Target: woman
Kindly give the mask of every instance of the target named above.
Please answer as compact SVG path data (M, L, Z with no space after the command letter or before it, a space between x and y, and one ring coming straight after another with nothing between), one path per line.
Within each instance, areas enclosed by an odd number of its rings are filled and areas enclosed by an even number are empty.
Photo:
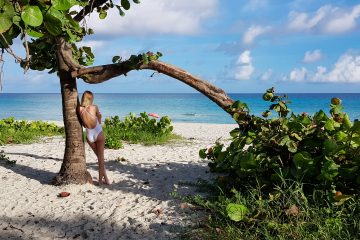
M88 91L85 91L82 96L81 102L81 106L79 108L80 115L84 126L86 129L87 141L91 148L92 148L98 159L99 169L99 183L110 184L106 174L104 162L104 151L105 139L104 134L102 130L101 123L101 115L97 106L93 104L94 97L92 92Z

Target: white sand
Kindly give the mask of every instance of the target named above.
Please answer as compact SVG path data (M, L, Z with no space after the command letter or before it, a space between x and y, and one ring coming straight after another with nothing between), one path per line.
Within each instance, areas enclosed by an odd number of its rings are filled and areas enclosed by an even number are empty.
M181 200L173 197L170 193L175 190L180 194L196 194L197 188L184 183L196 183L198 178L209 179L215 175L208 173L207 161L198 158L199 149L211 146L217 138L229 139L228 133L236 125L208 124L176 123L173 130L188 140L169 145L145 147L147 146L125 144L124 149L116 150L106 150L105 154L107 173L111 182L111 186L79 185L72 185L57 187L48 184L60 169L64 148L64 139L59 137L43 140L42 142L26 145L8 145L0 147L10 159L18 161L13 168L0 164L0 239L173 239L188 231L188 227L201 219L202 213L185 207ZM87 146L86 150L88 169L95 180L97 177L97 160L91 149ZM64 190L71 193L70 197L60 198L56 195ZM122 157L127 160L119 162L115 160Z

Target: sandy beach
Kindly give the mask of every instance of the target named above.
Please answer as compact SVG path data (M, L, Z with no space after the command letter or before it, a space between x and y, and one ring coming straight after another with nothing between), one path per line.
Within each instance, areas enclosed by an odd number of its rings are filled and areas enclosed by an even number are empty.
M137 144L125 144L123 150L105 150L106 167L111 186L98 186L89 184L83 185L53 186L48 184L60 169L64 148L64 139L60 137L44 139L37 143L16 145L8 145L0 147L11 160L16 160L16 165L12 167L0 164L0 239L175 239L185 232L189 231L188 227L201 220L204 214L191 208L178 198L173 198L176 191L179 195L196 194L197 188L190 183L196 183L198 178L208 180L215 176L208 172L207 161L199 158L198 153L199 149L211 146L219 138L224 142L230 137L229 132L237 125L184 123L174 123L174 132L184 137L184 141L158 146L144 146ZM88 169L94 180L97 180L97 160L88 145L86 151ZM70 196L63 198L57 196L62 191L70 192Z

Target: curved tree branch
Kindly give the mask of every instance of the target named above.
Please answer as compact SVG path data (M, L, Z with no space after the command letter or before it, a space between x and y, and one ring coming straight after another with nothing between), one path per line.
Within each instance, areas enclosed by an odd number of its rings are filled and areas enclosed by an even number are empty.
M91 0L90 2L89 0L89 5L88 5L81 10L73 19L78 22L79 22L84 19L85 16L90 13L95 9L100 6L106 3L109 0Z
M150 69L166 75L179 80L190 86L194 88L205 95L223 109L231 115L234 113L228 111L229 106L234 102L223 90L204 80L198 77L193 75L186 71L182 69L164 62L157 60L153 60L146 64L139 64L138 66L134 67L129 60L120 63L98 66L87 68L79 69L72 72L72 77L79 77L83 78L86 83L95 84L103 82L120 75L126 75L129 71L134 70Z

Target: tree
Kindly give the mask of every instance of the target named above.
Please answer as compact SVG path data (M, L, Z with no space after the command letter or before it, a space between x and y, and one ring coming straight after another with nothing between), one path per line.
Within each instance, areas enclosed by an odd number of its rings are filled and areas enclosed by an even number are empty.
M100 19L105 18L109 9L117 8L121 16L125 15L125 11L130 9L131 4L129 0L121 0L117 5L111 0L0 0L0 47L15 58L15 59L25 71L29 69L40 71L49 70L49 73L57 73L59 77L62 97L63 117L66 139L65 153L61 168L53 183L58 185L72 183L80 184L92 181L90 174L86 171L84 144L82 137L82 129L76 109L79 103L76 79L81 79L90 84L100 83L121 75L126 75L129 71L149 69L168 75L189 85L205 95L230 114L235 113L227 110L234 101L221 89L177 67L158 60L162 53L146 53L138 55L133 55L128 59L124 61L118 56L114 56L112 64L90 67L95 59L90 47L77 47L76 43L81 41L85 35L93 34L93 30L80 25L86 15L97 11ZM15 54L11 48L15 38L19 38L23 41L26 57L22 58ZM134 3L139 3L139 0L133 0Z

